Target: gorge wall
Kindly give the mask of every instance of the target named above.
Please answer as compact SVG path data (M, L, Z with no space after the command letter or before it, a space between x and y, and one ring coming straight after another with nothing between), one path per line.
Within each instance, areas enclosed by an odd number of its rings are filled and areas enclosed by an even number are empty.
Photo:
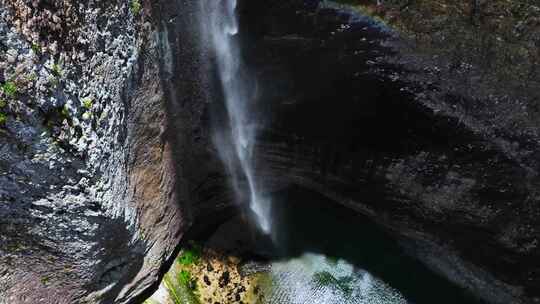
M198 1L59 1L0 0L0 223L0 303L140 303L158 282L188 228L195 224L206 227L228 215L234 197L211 139L210 116L222 110L211 101L220 100L216 74L198 27L205 22ZM256 172L269 190L295 185L311 189L370 217L390 231L415 256L446 277L492 303L540 303L540 275L539 147L537 101L481 83L463 83L463 79L477 79L478 72L466 65L454 67L443 57L424 56L385 24L340 9L319 7L317 1L245 1L240 1L244 54L259 83L257 105L264 113L256 155L261 155Z
M461 58L462 65L457 67L448 59L415 49L407 38L389 25L352 10L342 10L336 5L322 6L308 5L319 1L293 1L277 3L244 1L245 52L261 83L260 104L270 113L258 152L261 156L259 172L269 185L279 188L294 184L313 189L353 209L368 215L393 232L409 251L437 272L492 303L535 303L540 301L537 287L540 281L539 242L540 207L539 201L537 96L524 94L525 89L511 90L494 82L486 84L480 81L491 76L467 65L465 57ZM534 87L537 78L524 83L523 87Z
M184 233L196 215L215 211L228 202L220 165L205 133L207 92L205 66L200 59L202 55L199 39L198 5L189 1L144 2L140 1L31 1L7 0L0 2L0 73L1 94L0 151L0 303L141 303L144 297L143 292L159 282L159 275L166 271L166 261L172 257Z

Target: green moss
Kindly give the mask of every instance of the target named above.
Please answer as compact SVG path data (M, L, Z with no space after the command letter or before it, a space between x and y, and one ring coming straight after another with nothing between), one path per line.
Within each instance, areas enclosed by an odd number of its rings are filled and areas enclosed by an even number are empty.
M131 0L130 6L131 10L134 15L139 15L140 12L142 7L140 1L141 0Z
M36 55L40 55L42 53L42 49L41 46L35 43L34 42L31 46L31 48Z
M4 125L7 121L7 117L6 114L0 112L0 125Z
M7 102L5 100L1 99L0 100L0 108L2 108L6 106L7 104Z
M8 81L1 86L1 88L5 95L11 98L15 98L18 92L18 89L16 85L13 81Z
M89 98L85 98L82 102L83 107L89 110L92 108L93 104L93 103L92 99Z
M58 86L60 83L59 79L55 77L51 76L48 79L48 83L50 87L54 89L54 88L58 87Z
M192 277L191 272L190 272L187 270L181 270L178 276L178 282L183 285L185 286L192 291L196 291L197 287L197 285L196 280Z
M190 285L192 280L191 274L190 272L186 270L181 270L179 274L179 282L182 284L186 285Z
M66 118L69 118L70 116L69 110L67 106L66 105L62 107L61 110L61 115Z
M182 253L178 258L177 261L179 264L187 266L188 265L197 264L200 260L202 252L200 251L202 251L200 247L192 243L191 248L185 249Z
M180 282L180 278L176 280L171 279L170 275L166 274L164 278L163 282L169 293L171 299L173 300L174 304L199 304L198 296L195 294L194 289L184 283Z
M52 67L52 71L53 75L55 75L57 77L61 77L63 73L61 68L59 64L55 63L54 63Z

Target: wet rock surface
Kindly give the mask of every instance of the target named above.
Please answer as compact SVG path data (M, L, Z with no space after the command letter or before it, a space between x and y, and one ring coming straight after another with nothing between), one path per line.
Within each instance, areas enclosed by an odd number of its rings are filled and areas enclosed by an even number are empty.
M244 217L234 216L219 227L208 239L202 240L185 242L182 250L166 275L159 289L144 303L157 303L161 304L178 303L203 303L240 304L261 303L264 296L260 291L261 285L261 278L265 278L269 269L263 262L257 262L252 259L253 240L254 234L253 227L247 226ZM245 271L248 267L250 271Z
M193 13L197 6L184 2L142 3L138 1L90 1L83 3L67 1L13 1L0 1L0 200L0 303L138 303L137 297L150 287L158 284L164 266L173 256L185 228L206 203L219 210L220 203L212 201L214 193L220 192L220 176L208 178L209 170L194 166L194 159L204 158L209 168L215 165L207 151L209 144L204 133L203 110L205 106L204 82L195 79L185 82L173 75L204 74L195 70L204 68L197 62L199 52ZM176 12L184 12L183 17L176 18ZM172 60L181 56L183 63Z
M156 287L187 227L194 221L210 227L217 218L230 216L231 193L210 138L208 104L217 90L205 48L200 45L198 3L186 0L149 2L127 1L90 1L86 2L6 0L0 3L0 259L0 303L142 303L148 290ZM478 77L469 65L449 65L444 58L425 58L407 47L392 30L367 18L329 7L320 8L317 1L242 1L244 51L261 84L257 95L263 111L259 174L272 190L295 184L312 189L371 217L403 239L404 247L432 268L492 303L535 303L540 301L539 196L538 122L533 101L488 85L463 84L463 80ZM220 272L218 278L200 278L203 284L231 286L235 277ZM217 265L207 264L206 269L214 272Z
M0 157L2 172L0 179L1 279L0 301L19 303L72 303L76 301L98 302L99 297L106 299L115 298L123 287L116 283L133 277L142 264L144 253L142 242L133 237L135 218L134 209L114 201L127 202L129 197L121 193L121 188L127 188L126 180L109 178L117 174L127 179L128 174L121 169L129 160L125 150L130 146L126 140L128 119L123 101L130 97L124 96L128 78L134 67L141 41L136 38L134 18L127 9L115 11L113 6L96 4L80 7L55 2L46 7L35 1L8 1L2 3L0 27L3 51L0 70L4 80L2 98L7 105L1 110L8 116L2 127L0 142L2 153ZM109 39L98 34L114 36L116 44L105 47L104 41ZM98 20L100 11L111 16L111 21L103 23ZM75 19L86 17L87 22L83 25ZM5 89L9 84L16 89L9 92ZM59 16L63 17L64 26L60 24ZM121 34L119 27L126 28Z
M441 58L427 58L415 52L393 29L362 15L332 7L310 7L301 1L291 1L275 4L255 2L244 3L245 52L260 81L259 103L272 115L262 124L261 142L258 152L261 157L259 173L271 188L294 184L316 190L349 207L369 215L401 237L411 253L453 281L471 290L478 296L492 303L533 303L540 300L537 287L540 281L539 247L540 207L538 200L539 179L538 172L538 126L535 110L529 106L537 101L524 99L518 93L484 85L461 84L476 77L471 67L454 70Z

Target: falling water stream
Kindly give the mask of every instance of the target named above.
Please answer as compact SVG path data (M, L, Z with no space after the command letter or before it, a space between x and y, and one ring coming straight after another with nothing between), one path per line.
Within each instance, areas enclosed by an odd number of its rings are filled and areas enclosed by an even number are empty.
M255 217L255 221L264 234L271 234L270 201L262 195L254 173L254 160L253 149L256 138L256 124L252 115L250 90L248 86L250 76L243 67L237 37L239 24L236 15L237 0L225 0L221 1L205 1L205 9L210 15L210 25L206 27L209 32L209 39L215 51L215 58L222 87L229 124L229 130L222 130L215 133L215 144L231 175L234 187L240 200L245 200L244 188L241 180L246 179L247 186L249 206ZM307 253L300 256L276 262L272 265L271 276L274 282L272 290L266 290L268 303L406 303L402 296L386 284L365 271L358 271L350 264L343 260L330 263L323 254Z
M250 96L250 89L248 85L253 79L247 70L243 68L240 51L236 37L239 31L239 26L236 14L237 0L211 1L202 1L203 9L210 16L210 20L203 20L210 23L205 26L209 40L215 52L215 59L222 87L229 124L229 130L221 130L215 134L214 141L221 157L225 163L232 177L232 182L238 197L240 201L249 201L249 207L255 216L255 221L259 227L265 234L269 234L271 229L270 212L270 204L269 199L263 196L254 174L254 146L256 138L257 122L251 108L253 96ZM244 184L244 179L247 184L247 196Z
M322 210L324 205L318 208L305 196L287 202L286 207L279 207L279 197L274 197L274 202L264 195L255 173L255 160L254 149L258 124L255 113L252 90L253 77L243 64L239 44L239 23L236 14L237 0L202 0L202 9L207 17L203 21L207 42L213 50L215 63L224 101L227 123L215 131L214 142L222 160L229 171L238 201L247 202L254 220L262 234L271 236L275 247L285 248L291 244L297 246L308 241L313 243L297 248L295 252L281 255L270 263L269 276L272 282L269 288L262 291L266 297L265 303L288 304L304 303L339 304L343 303L374 304L431 303L433 298L422 299L427 294L417 290L418 284L411 283L409 279L395 278L393 274L402 271L404 258L384 259L387 249L376 247L377 238L365 240L351 235L342 229L354 229L356 236L370 235L369 228L352 226L358 223L357 219L347 222L337 216L334 220L330 211L313 214L313 210ZM293 214L295 209L287 203L302 206L302 214ZM425 279L417 276L429 286L433 280L427 274ZM319 219L314 223L307 223L307 219ZM420 273L414 265L408 269ZM410 301L409 295L421 300ZM292 221L284 219L295 215ZM331 252L337 248L344 248L340 251ZM402 273L406 276L414 274Z

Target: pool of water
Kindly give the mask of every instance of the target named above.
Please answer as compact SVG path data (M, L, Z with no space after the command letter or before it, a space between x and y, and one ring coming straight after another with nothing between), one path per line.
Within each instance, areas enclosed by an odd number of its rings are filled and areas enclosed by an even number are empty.
M322 254L306 253L300 256L272 263L270 274L272 284L264 290L266 294L266 302L278 304L285 303L304 304L322 303L365 304L400 304L408 303L400 292L380 279L342 259L331 258Z
M275 258L271 261L269 269L269 282L263 289L265 303L280 304L346 304L350 303L367 304L397 304L405 303L428 304L455 304L482 303L468 295L461 289L429 270L421 263L405 254L393 238L368 219L315 193L299 189L290 189L279 194L273 199L274 251Z

